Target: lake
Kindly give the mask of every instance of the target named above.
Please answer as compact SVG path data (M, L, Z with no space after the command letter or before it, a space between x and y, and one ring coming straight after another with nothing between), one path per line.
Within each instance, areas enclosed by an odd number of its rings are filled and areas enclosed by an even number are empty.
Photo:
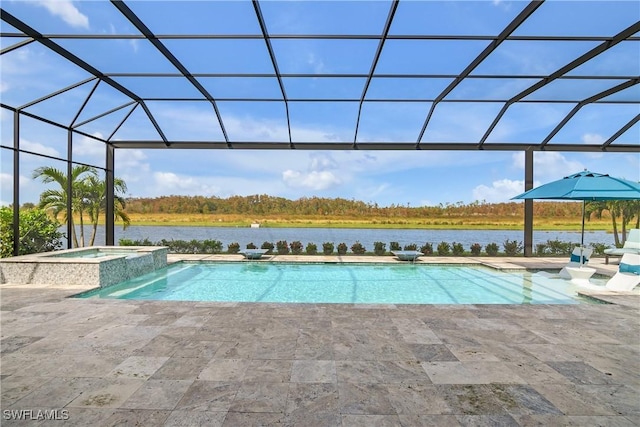
M236 242L244 249L248 243L254 243L259 248L265 240L275 245L277 241L285 240L289 243L298 239L305 247L307 243L315 243L321 250L323 242L332 242L336 246L343 241L349 247L358 240L367 250L372 251L376 241L384 242L388 251L391 241L397 242L402 246L413 243L419 247L426 243L433 243L434 250L439 242L461 243L467 252L472 244L478 243L484 246L489 243L496 243L502 252L502 245L505 240L523 241L523 230L433 230L411 229L348 229L326 228L261 228L239 227L196 227L174 226L131 226L124 230L120 226L115 229L115 244L121 239L140 240L147 239L155 243L163 239L172 240L220 240L226 249L228 244ZM564 231L534 231L534 244L544 243L548 240L556 240L576 243L580 243L580 232ZM585 244L602 243L613 246L613 235L604 231L585 232ZM101 245L105 241L103 228L101 228L95 244ZM84 234L89 234L87 229Z

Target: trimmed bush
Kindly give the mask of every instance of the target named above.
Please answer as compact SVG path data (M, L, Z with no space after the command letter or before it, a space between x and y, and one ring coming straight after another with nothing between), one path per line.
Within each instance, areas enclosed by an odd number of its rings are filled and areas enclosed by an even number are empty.
M381 256L385 254L386 250L386 245L384 242L380 242L376 241L375 243L374 241L374 251L375 255Z
M156 243L151 242L149 239L150 238L146 238L142 240L119 239L119 245L122 246L161 246L160 242Z
M504 250L505 250L505 254L509 256L514 256L518 254L522 251L523 247L522 242L519 242L515 240L511 241L507 239L503 244Z
M348 247L347 246L345 243L339 243L337 247L337 251L339 255L345 255L347 252Z
M351 250L354 254L361 255L365 254L366 250L366 248L358 241L357 241L351 246Z
M261 245L261 249L267 249L267 254L271 254L273 253L274 245L273 243L266 241Z
M422 253L425 255L432 255L433 253L433 247L432 243L425 243L425 244L421 246L420 251Z
M548 252L553 255L568 255L572 252L574 245L569 242L564 242L557 240L547 240L546 244L548 248Z
M470 246L470 248L471 254L475 256L479 256L481 252L482 248L482 247L479 243L475 243Z
M411 251L416 251L417 249L417 244L413 243L412 243L404 246L404 250Z
M230 243L228 246L227 252L231 254L236 254L240 251L240 247L239 243L235 242L234 243Z
M593 249L593 251L595 254L602 255L604 254L604 251L607 247L607 245L602 243L592 243L590 244Z
M323 245L323 254L325 255L329 255L333 254L334 250L334 244L331 242L324 242Z
M308 243L306 247L306 253L310 255L316 255L317 253L317 248L316 244L312 243Z
M257 249L257 246L252 242L251 242L246 245L247 250L248 249Z
M390 242L390 251L397 251L401 250L401 247L399 243L397 242Z
M297 255L301 254L303 251L303 244L299 241L294 241L289 244L291 251L292 254Z
M288 241L283 240L282 241L278 241L276 244L277 253L283 255L288 254L289 252L289 246L287 242Z
M490 243L485 246L485 252L490 256L496 256L498 252L498 245L495 243Z
M221 241L208 239L201 242L201 247L200 252L210 254L221 253L223 249L223 245Z
M452 249L453 255L458 256L460 256L464 254L464 249L462 244L460 243L453 242L452 247Z
M545 255L547 251L547 245L543 243L538 243L540 244L536 244L535 249L536 254L540 256Z
M450 253L451 247L449 243L447 242L442 241L437 245L437 249L438 255L443 256L449 255Z

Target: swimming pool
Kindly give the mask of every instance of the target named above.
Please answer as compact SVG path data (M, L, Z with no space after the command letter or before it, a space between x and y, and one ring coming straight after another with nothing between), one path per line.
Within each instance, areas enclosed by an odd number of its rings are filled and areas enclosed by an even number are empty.
M574 285L567 281L527 271L503 271L476 265L352 264L239 262L227 263L192 263L182 262L119 284L77 295L82 298L109 298L143 300L246 302L388 304L574 304L590 302L576 294Z

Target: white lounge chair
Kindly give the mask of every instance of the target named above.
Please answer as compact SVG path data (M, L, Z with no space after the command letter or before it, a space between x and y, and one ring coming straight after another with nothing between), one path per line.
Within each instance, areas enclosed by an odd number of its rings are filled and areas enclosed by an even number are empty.
M602 291L632 291L636 286L640 285L640 254L635 254L627 253L622 256L619 266L618 272L607 282L605 286L600 286L593 284L581 284L579 288L584 289Z
M423 256L423 253L413 250L404 250L402 251L392 251L392 254L402 261L415 261L418 257Z
M628 234L627 238L622 248L610 248L604 250L605 258L605 264L609 264L609 257L612 256L620 257L627 253L640 254L640 229L631 229Z
M568 272L567 267L579 268L584 267L588 264L590 258L593 252L592 248L578 246L574 248L574 249L570 257L570 261L563 267L559 273L559 276L564 279L570 279L572 278Z

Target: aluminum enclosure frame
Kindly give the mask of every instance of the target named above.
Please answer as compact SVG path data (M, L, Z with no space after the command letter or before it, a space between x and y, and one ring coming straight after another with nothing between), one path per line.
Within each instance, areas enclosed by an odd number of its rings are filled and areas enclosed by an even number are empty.
M114 245L113 190L115 150L138 149L182 149L347 150L502 151L525 152L525 191L533 187L533 153L543 151L640 153L640 136L637 143L621 143L616 140L640 121L639 112L600 144L550 142L583 107L613 104L628 104L640 106L640 100L615 100L607 97L638 85L640 75L574 75L572 71L622 42L640 42L640 20L608 36L558 35L522 36L513 33L544 4L544 0L529 2L498 34L490 35L411 34L407 35L389 33L401 0L392 0L381 34L271 34L259 0L250 1L261 34L156 34L123 0L110 0L111 4L140 34L45 34L14 15L4 7L0 8L0 19L19 32L1 32L4 39L20 39L17 43L2 49L0 56L38 43L88 73L91 77L22 105L0 103L0 107L14 114L13 144L0 146L14 153L14 235L18 235L17 213L20 197L18 179L21 153L34 154L20 147L20 117L25 116L66 130L68 134L68 157L62 159L70 172L72 164L79 164L71 156L74 137L83 136L104 144L107 188L106 244ZM369 40L378 42L368 73L282 73L272 40ZM484 41L488 44L459 74L383 74L375 71L388 40ZM167 40L199 40L258 40L263 42L273 69L273 73L193 73L166 44ZM478 74L472 73L505 41L537 41L551 43L573 41L595 42L596 46L552 72L538 75ZM146 41L179 72L111 73L101 70L62 46L62 40L76 40L88 44L97 40L135 40ZM290 105L301 102L318 104L330 102L349 102L358 104L357 117L353 125L353 139L340 142L298 141L291 134ZM431 103L415 141L362 142L358 140L362 110L365 103L412 103ZM281 141L239 141L230 137L218 106L219 102L240 102L283 103L285 110L288 138ZM449 142L423 142L423 136L429 128L434 111L441 105L457 103L502 104L500 111L478 140ZM568 103L575 106L542 140L523 142L492 142L487 139L511 106L532 103ZM167 137L162 125L147 106L147 102L203 102L211 106L222 135L221 140L201 141L177 140ZM362 94L356 98L288 97L284 81L288 78L343 78L364 80ZM215 97L199 80L208 77L231 78L269 77L277 80L281 96L272 98L256 97ZM407 98L399 97L371 98L367 96L373 78L418 79L451 79L450 83L436 96L431 98ZM485 79L536 79L536 83L507 98L501 99L447 98L449 94L463 82L473 83ZM27 108L85 84L93 86L85 101L69 123L63 123L28 112ZM186 80L201 97L141 97L131 88L116 81L122 77L150 80L160 77L173 77ZM563 80L595 81L607 80L613 82L611 86L592 96L563 99L526 99L533 93L555 81ZM83 109L100 85L108 85L126 97L129 101L78 123ZM154 140L125 140L113 138L118 130L137 109L141 109L159 136ZM78 127L121 110L128 112L114 129L105 129L103 138L83 132ZM525 204L524 240L525 256L533 255L533 205L528 200ZM13 247L17 255L17 240Z

